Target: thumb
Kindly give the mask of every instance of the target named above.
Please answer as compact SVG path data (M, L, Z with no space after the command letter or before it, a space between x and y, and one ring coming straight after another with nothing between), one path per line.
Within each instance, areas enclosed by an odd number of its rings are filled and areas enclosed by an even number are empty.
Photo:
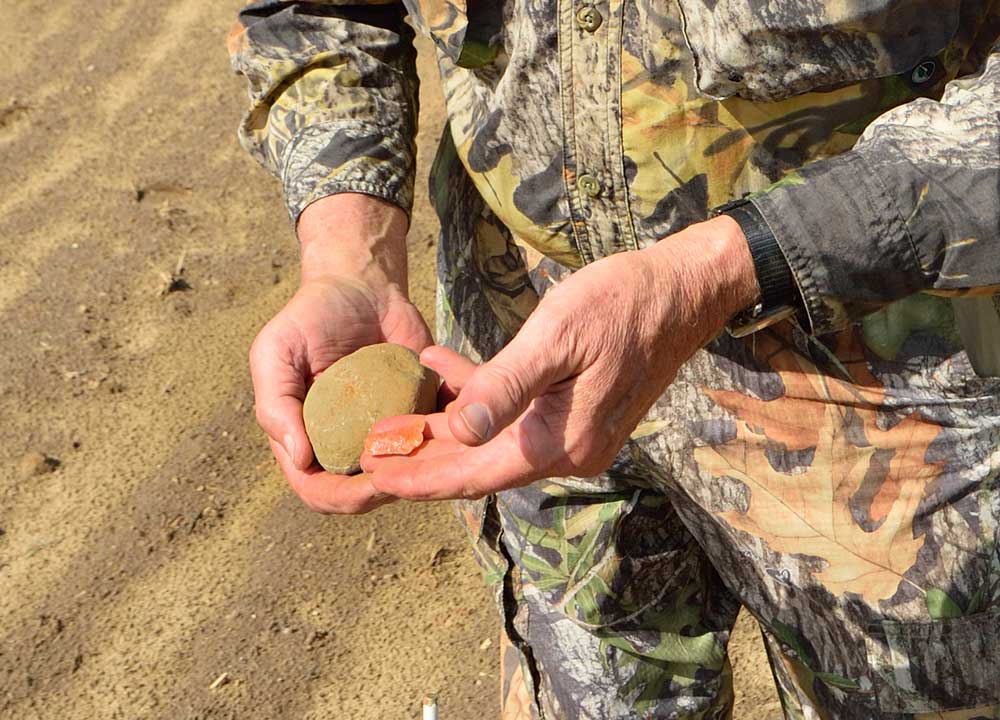
M448 408L449 428L456 439L467 445L480 445L491 439L520 416L535 398L542 394L552 385L562 380L568 373L563 356L536 338L528 336L521 332L499 353L490 361L478 367L470 376L456 399Z

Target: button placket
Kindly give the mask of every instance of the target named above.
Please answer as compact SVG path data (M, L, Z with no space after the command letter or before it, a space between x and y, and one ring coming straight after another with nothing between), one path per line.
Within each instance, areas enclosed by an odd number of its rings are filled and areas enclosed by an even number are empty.
M623 181L618 183L612 175L620 170L620 118L611 117L619 104L612 95L620 90L620 33L613 30L620 21L620 2L607 2L579 4L562 11L560 21L563 101L566 139L566 167L572 183L568 188L576 236L582 259L587 262L627 248L631 225L624 229L619 206L624 200ZM613 147L616 137L619 147Z

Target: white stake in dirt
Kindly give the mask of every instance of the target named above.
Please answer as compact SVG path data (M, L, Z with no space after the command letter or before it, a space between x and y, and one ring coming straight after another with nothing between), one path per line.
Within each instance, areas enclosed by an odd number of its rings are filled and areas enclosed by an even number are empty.
M423 720L438 720L438 712L436 700L433 696L426 696L423 701Z

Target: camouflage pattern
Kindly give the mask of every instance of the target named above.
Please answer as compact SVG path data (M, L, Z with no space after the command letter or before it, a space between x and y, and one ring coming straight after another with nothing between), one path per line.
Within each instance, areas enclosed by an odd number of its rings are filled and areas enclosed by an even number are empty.
M254 154L282 177L293 218L313 199L344 190L368 192L409 207L415 79L403 13L436 44L450 121L431 176L431 195L443 224L439 247L439 339L475 360L489 359L512 336L543 294L582 264L658 242L731 198L750 193L785 251L806 303L806 316L742 341L722 336L691 360L634 433L613 467L599 478L560 478L458 507L503 615L505 718L721 718L732 709L732 681L724 649L741 603L760 621L788 718L1000 718L1000 544L1000 378L974 370L948 294L991 294L1000 286L1000 58L989 54L1000 36L999 3L904 0L830 3L750 0L598 1L599 27L583 27L579 4L524 0L519 3L407 2L404 6L264 1L245 9L233 43L235 66L250 79L253 106L240 135Z
M638 426L610 472L595 478L563 478L457 505L504 618L504 718L726 718L732 707L731 671L723 655L739 603L760 620L787 718L914 719L1000 718L1000 490L1000 377L977 376L952 325L950 299L924 295L887 306L886 315L913 315L892 358L881 357L878 335L861 324L818 338L789 323L742 341L723 336L696 356ZM442 222L438 337L476 360L493 355L509 338L518 299L537 298L570 274L572 268L531 258L500 228L463 171L453 150L440 153L434 177ZM493 250L487 263L475 257L485 236Z
M681 515L732 590L764 626L789 717L899 717L972 708L989 718L1000 701L1000 670L997 666L998 555L1000 412L1000 378L978 378L960 344L931 328L912 328L899 355L887 362L868 349L860 326L818 339L786 325L743 344L722 337L694 360L650 414L652 434L635 440L652 472L668 468L667 487ZM930 300L948 308L947 299Z
M1000 51L990 57L979 72L950 84L939 102L912 102L890 110L869 127L849 153L786 175L781 186L759 196L755 202L767 218L793 268L815 332L837 329L893 300L929 288L940 294L996 293L1000 288L997 263L1000 199ZM841 252L843 236L864 238L865 243L855 254ZM822 231L837 222L842 236ZM828 198L838 199L817 209Z
M811 90L908 72L925 59L942 51L957 33L963 11L976 17L988 3L939 0L933 4L892 0L849 0L834 4L817 0L715 0L679 0L700 91L719 99L738 94L755 100L771 101ZM933 11L933 22L928 22L929 11Z
M895 0L836 3L747 0L601 3L602 25L593 33L581 28L573 5L531 0L519 4L446 2L366 3L260 1L245 8L229 41L234 67L248 78L252 105L241 127L241 139L255 157L281 176L292 219L312 200L338 191L365 192L411 207L417 84L407 15L438 47L453 140L466 170L498 218L526 246L569 267L653 243L735 196L766 190L755 199L793 265L813 332L828 332L918 290L993 293L1000 285L996 269L982 259L995 249L1000 126L995 112L1000 61L984 62L1000 33L1000 11L992 0L935 3ZM596 179L599 194L592 198L577 187L581 176ZM839 224L844 231L832 237L825 229Z
M502 615L503 719L664 717L723 718L732 710L732 672L724 650L740 603L722 587L713 568L676 515L668 498L655 488L635 485L639 478L627 463L597 478L565 478L456 505ZM438 340L476 360L493 355L507 342L546 288L570 270L545 258L529 276L523 251L496 219L465 172L447 133L432 170L432 197L443 226L438 249Z
M263 0L244 8L227 41L233 68L246 78L251 106L239 128L240 141L250 154L279 177L293 222L311 201L339 192L357 192L378 196L407 208L412 204L418 88L412 30L404 22L403 8L392 5L367 6L361 18L357 9L338 2L291 3L280 0Z

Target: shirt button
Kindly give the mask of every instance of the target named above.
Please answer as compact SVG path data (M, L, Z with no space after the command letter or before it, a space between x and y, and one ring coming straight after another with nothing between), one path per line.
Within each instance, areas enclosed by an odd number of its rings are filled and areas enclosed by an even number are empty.
M585 5L576 13L576 19L579 26L588 32L594 33L602 24L603 18L600 12L593 5Z
M579 189L587 196L593 198L598 196L601 192L601 186L598 180L593 176L589 174L584 174L579 177L577 183Z

